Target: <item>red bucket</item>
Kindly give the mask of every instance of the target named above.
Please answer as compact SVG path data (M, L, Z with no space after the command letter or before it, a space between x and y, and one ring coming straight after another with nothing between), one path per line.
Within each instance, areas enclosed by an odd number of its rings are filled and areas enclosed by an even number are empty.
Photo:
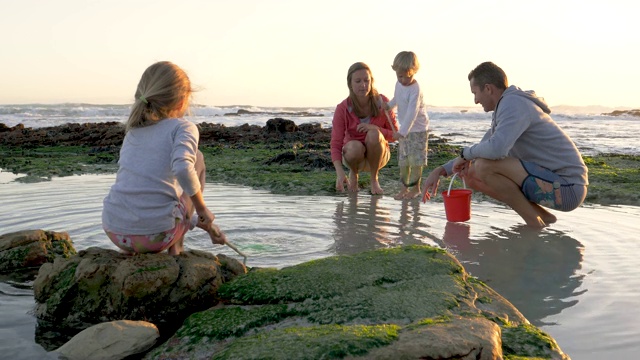
M442 192L447 220L451 222L461 222L468 221L471 216L471 199L472 191L466 188L466 184L464 189L456 189L452 190L451 188L454 179L457 174L453 174L448 191L444 191Z

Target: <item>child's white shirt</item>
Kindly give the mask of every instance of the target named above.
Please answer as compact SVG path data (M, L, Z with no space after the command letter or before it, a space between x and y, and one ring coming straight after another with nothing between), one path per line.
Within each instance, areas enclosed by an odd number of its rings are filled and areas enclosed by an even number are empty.
M397 106L397 118L400 125L399 134L405 136L410 132L424 132L428 131L429 125L429 119L426 108L426 104L423 98L423 93L416 79L412 84L405 86L398 82L396 82L394 97L388 104L392 108Z

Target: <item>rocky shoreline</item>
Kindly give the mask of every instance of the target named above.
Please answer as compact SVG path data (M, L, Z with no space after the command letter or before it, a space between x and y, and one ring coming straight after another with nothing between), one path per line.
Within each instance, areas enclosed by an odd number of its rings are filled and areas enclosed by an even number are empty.
M615 110L609 113L603 113L600 115L615 116L629 115L631 116L640 117L640 109L634 109L630 110Z
M231 127L212 123L200 123L200 150L204 153L207 166L207 181L248 186L281 194L310 195L335 195L335 173L330 156L330 142L331 130L313 122L296 125L293 121L281 118L272 118L263 126L245 124ZM71 123L53 127L27 128L20 124L12 128L0 123L0 169L20 175L17 180L22 182L47 181L53 177L86 174L106 174L116 172L120 146L124 135L123 124L115 122L100 123ZM602 154L595 156L583 156L589 170L589 188L586 203L609 205L631 205L640 206L640 194L637 190L640 185L640 156L619 154ZM429 165L424 169L425 173L449 160L458 153L459 147L450 145L447 139L430 136L429 141ZM380 173L381 184L387 193L396 193L399 189L396 148L392 147L391 161ZM364 173L358 185L365 191L369 186L368 174ZM491 200L478 193L474 193L475 200Z
M76 252L68 234L38 229L0 235L0 259L11 259L11 265L0 268L0 273L18 273L38 269L33 285L37 321L36 340L45 350L69 359L183 359L206 358L237 359L390 359L405 358L438 359L483 359L524 358L568 359L554 339L531 324L510 302L483 283L468 274L458 260L443 249L414 245L368 251L353 255L334 256L280 269L264 268L247 268L240 262L224 255L192 250L173 257L167 254L124 255L113 250L94 247Z
M80 146L96 148L96 151L120 146L124 137L124 127L122 123L116 122L106 122L102 123L69 123L52 127L32 128L25 127L22 123L11 128L0 122L0 145L25 149L43 146ZM202 123L198 124L201 146L212 146L220 143L235 144L266 142L274 140L316 142L330 142L331 129L322 128L319 123L306 123L298 126L293 121L281 118L269 119L265 127L246 124L232 127L211 123ZM282 135L286 135L286 139L282 139Z

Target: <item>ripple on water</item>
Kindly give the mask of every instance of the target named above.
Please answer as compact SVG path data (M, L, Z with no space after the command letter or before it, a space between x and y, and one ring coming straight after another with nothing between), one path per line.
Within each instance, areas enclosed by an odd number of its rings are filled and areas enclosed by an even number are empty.
M465 223L446 222L441 199L423 204L417 201L399 202L389 197L373 197L363 193L356 196L282 196L238 186L208 184L204 195L219 224L237 247L248 255L247 265L279 268L336 254L351 254L362 251L405 244L428 244L445 248L457 257L470 273L486 282L513 303L532 322L551 334L571 357L578 359L596 359L607 353L621 358L640 352L640 311L640 277L635 276L640 243L636 238L640 230L640 208L628 206L584 206L570 213L558 213L558 223L540 232L532 232L518 225L522 222L511 209L488 202L473 202L471 220ZM68 232L78 250L93 246L115 248L101 230L102 200L115 179L115 175L88 175L57 178L47 182L27 184L12 182L14 175L0 172L0 229L5 233L28 229L42 229ZM33 306L31 283L18 284L0 279L0 348L4 350L19 344L24 351L17 356L41 357L43 351L34 342L35 319L27 313ZM195 231L187 235L186 247L237 256L231 248L211 244L205 232Z

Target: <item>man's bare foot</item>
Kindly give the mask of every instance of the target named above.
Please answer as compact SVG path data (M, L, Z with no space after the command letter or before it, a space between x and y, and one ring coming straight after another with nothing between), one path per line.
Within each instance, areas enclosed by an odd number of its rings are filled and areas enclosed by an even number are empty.
M548 225L552 224L556 222L557 222L557 217L554 215L549 213L547 216L540 216L543 222Z
M540 218L541 218L544 223L548 225L557 222L557 217L545 209L541 206L537 204L533 203L533 205Z
M378 181L376 180L372 180L371 183L371 194L374 195L382 195L384 192L382 188L380 186Z
M525 219L526 224L530 227L533 228L537 229L541 229L547 226L547 225L542 219L540 216L538 216L534 219L528 220Z
M354 172L355 171L350 171L349 175L348 190L351 192L357 192L359 191L358 180L358 173Z

